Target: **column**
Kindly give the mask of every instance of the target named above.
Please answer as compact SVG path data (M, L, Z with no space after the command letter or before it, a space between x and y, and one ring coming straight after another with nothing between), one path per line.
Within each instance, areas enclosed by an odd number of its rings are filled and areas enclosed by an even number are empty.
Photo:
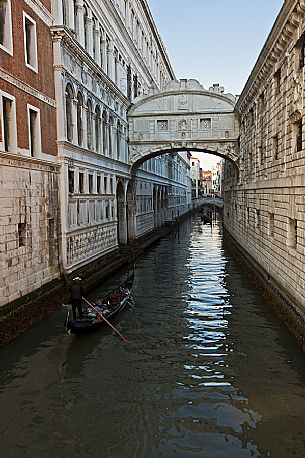
M83 148L88 149L88 141L87 134L88 136L87 129L87 121L88 111L87 106L84 106L83 109L83 140L82 144Z
M80 44L84 47L85 43L84 30L84 17L83 0L76 0L76 28L75 26L76 32L76 36Z
M75 26L74 21L74 1L72 0L68 0L67 2L67 6L68 12L67 10L68 18L68 27L72 30L74 30Z
M112 128L112 155L114 159L117 159L118 155L117 148L117 137L118 133L117 126L117 121L115 118Z
M97 151L96 138L96 113L94 112L92 112L92 149L93 151Z
M52 2L52 14L55 19L55 24L63 24L63 0L57 0L56 2Z
M108 74L109 78L113 80L114 78L114 42L111 40L109 43L107 52L108 66Z
M99 152L103 154L104 154L104 136L103 138L104 130L104 126L103 111L103 107L102 107L100 115L101 116L100 121L100 139Z
M72 143L77 145L78 144L78 140L77 123L77 100L75 97L72 102L72 128L73 136Z
M102 69L106 74L107 72L107 45L106 36L104 32L102 38L101 42L102 46L101 45Z
M91 55L89 56L93 57L93 23L92 12L89 8L88 11L88 16L86 19L85 28L86 26L87 40L87 52Z
M101 38L98 21L95 25L94 35L95 45L95 60L98 66L101 66L101 53L100 38Z

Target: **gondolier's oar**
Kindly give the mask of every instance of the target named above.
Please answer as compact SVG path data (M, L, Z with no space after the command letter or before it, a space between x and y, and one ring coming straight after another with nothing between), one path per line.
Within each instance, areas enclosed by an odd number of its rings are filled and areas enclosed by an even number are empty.
M98 313L103 320L119 335L123 340L129 343L133 343L130 341L125 337L103 316L103 314L98 311L88 300L83 297L82 298L83 300Z

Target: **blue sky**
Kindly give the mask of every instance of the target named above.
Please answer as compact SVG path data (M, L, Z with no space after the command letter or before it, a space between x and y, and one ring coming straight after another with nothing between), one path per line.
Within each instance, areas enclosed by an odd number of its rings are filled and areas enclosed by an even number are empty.
M215 82L225 87L225 92L240 94L263 46L274 22L285 0L147 0L156 24L168 54L177 78L193 78L199 80L204 87L208 88Z

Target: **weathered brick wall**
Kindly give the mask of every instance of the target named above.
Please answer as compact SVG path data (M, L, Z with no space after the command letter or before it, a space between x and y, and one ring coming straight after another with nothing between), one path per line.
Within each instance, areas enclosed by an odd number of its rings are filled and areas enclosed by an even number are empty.
M305 306L305 181L304 102L304 66L300 68L298 62L299 56L298 41L305 29L305 1L287 0L284 5L253 71L240 97L236 108L240 117L241 127L239 171L239 183L233 185L227 180L225 194L225 226L239 244L264 270L275 282L302 310ZM296 147L297 136L296 123L301 119L303 126L303 136L301 148Z
M57 154L56 139L56 115L53 67L52 41L49 28L52 22L50 11L50 1L30 2L22 1L11 1L12 47L1 50L0 75L0 95L14 100L14 108L11 116L14 120L14 129L10 129L9 137L16 136L16 142L4 151L5 145L2 125L0 127L0 307L34 291L59 276L59 253L58 242L60 230L59 219L58 176L59 168L53 160ZM27 66L25 60L24 13L28 14L36 28L37 46L37 72ZM35 152L35 157L31 157L30 146L30 126L28 116L28 105L32 106L40 115L40 131L34 135L41 140L41 146ZM4 118L2 102L0 119Z
M54 100L54 86L52 41L50 32L51 16L48 12L50 9L50 2L45 0L42 3L46 9L44 15L42 9L38 7L37 11L31 8L28 3L22 0L14 1L11 1L12 31L13 35L13 56L5 52L1 51L1 61L0 66L7 72L19 80L42 92ZM25 65L24 35L23 16L23 12L29 15L36 23L37 45L38 69L37 73L32 70ZM36 14L39 10L40 14Z

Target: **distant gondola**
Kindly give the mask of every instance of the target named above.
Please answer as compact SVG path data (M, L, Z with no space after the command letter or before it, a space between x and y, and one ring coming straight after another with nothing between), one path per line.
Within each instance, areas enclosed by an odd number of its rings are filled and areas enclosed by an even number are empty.
M134 278L134 272L118 287L116 288L99 301L105 309L104 315L108 322L123 309L130 299L131 295ZM81 335L89 333L98 330L107 323L101 317L88 307L88 308L84 313L84 319L70 319L70 313L68 310L68 314L64 324L67 331L72 334Z

